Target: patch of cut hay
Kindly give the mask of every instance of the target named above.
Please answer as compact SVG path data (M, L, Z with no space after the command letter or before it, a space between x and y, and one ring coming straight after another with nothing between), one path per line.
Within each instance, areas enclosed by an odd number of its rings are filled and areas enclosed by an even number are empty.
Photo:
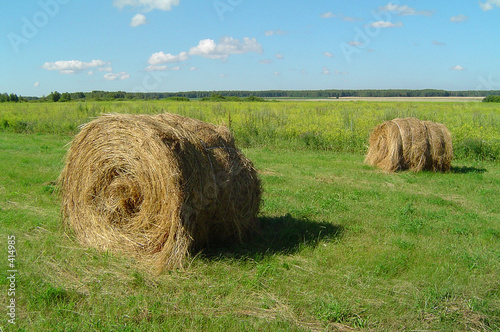
M442 124L429 121L421 121L415 118L398 118L383 123L374 128L369 139L369 149L365 161L369 165L376 166L388 172L404 170L409 170L415 172L425 170L446 172L450 170L453 153L451 135L447 128Z
M147 264L156 267L156 271L181 267L191 250L227 241L239 241L256 229L261 193L260 181L252 163L236 148L233 137L227 128L172 114L148 115L124 115L115 114L103 116L85 125L71 143L59 181L62 202L61 210L64 223L70 226L83 244L100 249L131 253Z

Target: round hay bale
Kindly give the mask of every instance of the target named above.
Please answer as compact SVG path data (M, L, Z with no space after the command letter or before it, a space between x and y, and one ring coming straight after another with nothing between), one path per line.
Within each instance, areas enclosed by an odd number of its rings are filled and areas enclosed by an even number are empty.
M227 128L172 114L148 115L124 115L114 114L103 116L85 125L71 143L59 181L62 203L61 210L64 223L70 226L83 244L100 249L131 253L159 270L181 267L189 251L224 241L240 241L250 232L257 229L257 215L259 208L261 193L260 181L252 163L236 148L233 137Z
M374 128L369 139L369 149L365 161L369 165L376 166L388 172L404 170L410 170L416 172L424 170L439 171L445 172L449 171L453 155L452 141L450 133L446 127L442 124L429 121L421 121L415 118L398 118L383 123Z

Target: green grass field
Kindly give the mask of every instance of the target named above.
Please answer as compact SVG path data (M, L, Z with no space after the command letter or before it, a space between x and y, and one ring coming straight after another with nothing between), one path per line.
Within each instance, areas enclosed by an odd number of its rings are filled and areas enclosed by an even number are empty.
M500 170L498 151L500 107L477 103L331 103L318 102L240 103L211 103L115 102L88 104L32 104L0 105L0 241L3 252L1 259L0 327L5 331L316 331L334 330L397 331L431 330L446 331L495 331L500 329ZM230 124L243 151L255 164L262 179L264 192L260 216L262 232L246 243L194 254L185 270L168 271L156 276L129 257L82 247L69 230L61 227L55 181L60 171L67 146L80 124L100 114L109 112L154 113L165 109L213 122ZM459 154L446 174L425 172L388 174L362 164L369 127L386 118L406 115L443 122L450 128ZM15 236L16 260L8 261L8 236ZM8 295L11 284L9 263L16 267L15 296ZM15 297L15 325L9 323L8 304Z

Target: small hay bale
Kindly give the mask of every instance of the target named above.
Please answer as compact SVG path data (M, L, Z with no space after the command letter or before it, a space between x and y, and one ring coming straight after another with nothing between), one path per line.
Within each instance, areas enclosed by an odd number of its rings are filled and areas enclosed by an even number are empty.
M256 230L261 193L260 181L252 163L236 148L233 137L227 128L172 114L148 115L122 115L115 114L103 116L83 126L72 142L66 157L65 166L59 179L62 204L61 209L63 221L73 229L76 236L83 244L100 249L131 253L158 271L180 267L191 250L226 241L239 241L252 231Z
M404 170L410 170L414 172L425 170L447 172L450 168L453 155L452 141L450 133L446 127L442 124L429 121L421 121L415 118L398 118L393 120L385 122L375 127L369 138L369 149L365 161L369 165L376 166L388 172Z

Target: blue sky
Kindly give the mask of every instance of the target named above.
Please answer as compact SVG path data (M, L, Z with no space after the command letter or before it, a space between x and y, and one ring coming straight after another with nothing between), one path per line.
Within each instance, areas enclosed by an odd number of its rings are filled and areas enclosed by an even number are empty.
M0 91L28 96L48 95L51 91L68 92L99 90L116 91L170 92L197 90L406 89L488 90L500 88L500 0L460 1L397 1L264 0L87 0L3 1L0 16Z

